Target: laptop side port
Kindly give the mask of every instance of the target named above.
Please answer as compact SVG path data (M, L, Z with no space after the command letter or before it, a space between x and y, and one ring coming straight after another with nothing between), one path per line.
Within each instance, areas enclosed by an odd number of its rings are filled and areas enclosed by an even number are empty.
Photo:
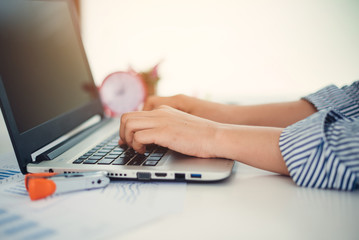
M151 173L147 172L137 172L137 178L140 180L150 180L151 178Z
M183 173L175 173L175 180L180 181L184 181L185 179L185 174Z
M155 176L158 177L166 177L167 175L167 173L155 173Z
M191 174L191 176L190 174L191 178L196 178L200 179L201 178L201 174Z

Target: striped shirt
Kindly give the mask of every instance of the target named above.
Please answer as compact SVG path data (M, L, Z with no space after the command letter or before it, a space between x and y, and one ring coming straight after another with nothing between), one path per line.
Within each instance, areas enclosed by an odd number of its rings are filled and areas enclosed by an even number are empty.
M291 177L296 184L300 186L326 189L353 190L359 187L359 81L355 81L352 85L339 88L333 85L324 88L315 93L309 95L303 98L312 103L317 108L318 112L284 129L280 137L279 145L283 157L285 161Z

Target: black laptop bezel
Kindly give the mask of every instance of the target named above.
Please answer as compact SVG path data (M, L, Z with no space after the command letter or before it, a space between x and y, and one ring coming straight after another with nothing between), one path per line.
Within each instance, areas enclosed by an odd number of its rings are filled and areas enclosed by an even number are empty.
M88 103L78 108L68 112L22 133L20 133L15 120L14 115L11 109L9 100L8 100L2 77L0 72L0 105L3 115L12 143L18 162L20 170L23 174L27 173L26 164L33 162L31 155L34 152L40 149L77 127L87 120L94 116L99 115L102 119L105 117L101 101L98 92L95 92L92 100ZM55 2L66 2L69 9L75 30L79 42L81 53L83 54L88 72L92 82L95 85L83 44L80 32L77 15L73 3L68 0L36 0L34 1Z

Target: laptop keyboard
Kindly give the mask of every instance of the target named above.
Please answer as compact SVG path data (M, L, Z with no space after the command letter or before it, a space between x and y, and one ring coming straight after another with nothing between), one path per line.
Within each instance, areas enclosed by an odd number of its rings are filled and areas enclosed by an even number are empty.
M73 164L88 164L111 165L122 165L145 166L156 166L169 149L155 145L146 145L146 151L144 154L140 154L133 150L133 149L126 146L119 146L118 144L119 138L117 133L99 144L83 155L74 161Z

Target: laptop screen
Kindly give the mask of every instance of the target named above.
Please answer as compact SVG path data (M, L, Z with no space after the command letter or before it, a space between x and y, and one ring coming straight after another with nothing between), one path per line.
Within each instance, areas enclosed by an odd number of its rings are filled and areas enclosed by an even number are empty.
M96 115L104 117L102 105L94 82L82 43L74 9L71 0L0 0L0 104L21 170L25 173L27 163L32 162L31 154L79 126L87 120Z
M51 3L42 1L35 1L25 4L16 4L9 5L6 13L1 10L0 37L1 52L0 57L0 71L18 129L22 133L60 115L84 105L90 101L94 96L93 92L94 88L93 81L80 46L81 42L73 27L72 18L66 2L56 1Z

